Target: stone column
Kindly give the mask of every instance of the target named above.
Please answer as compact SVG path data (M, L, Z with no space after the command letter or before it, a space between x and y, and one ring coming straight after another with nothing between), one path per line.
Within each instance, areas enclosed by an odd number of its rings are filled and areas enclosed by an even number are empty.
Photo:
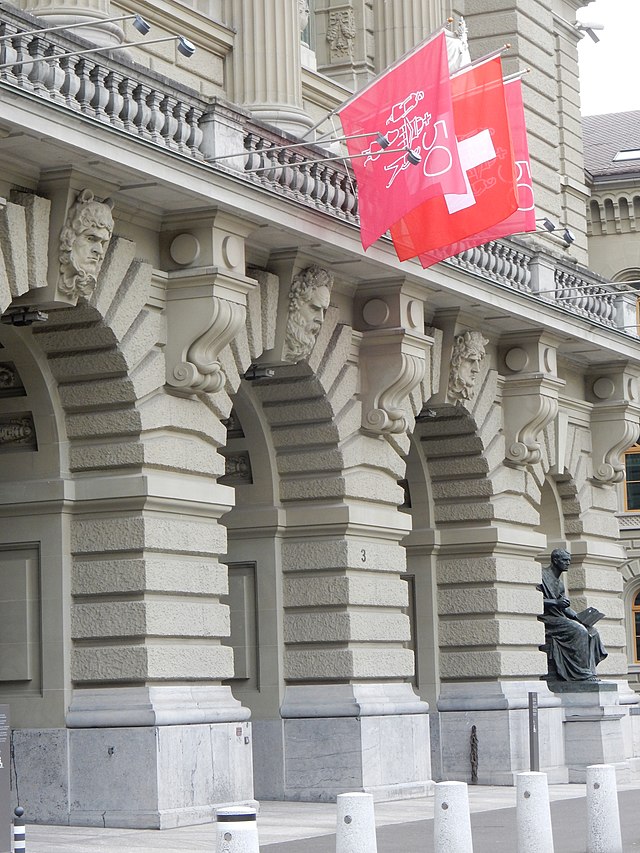
M20 0L17 4L20 8L42 18L45 25L51 26L70 25L94 21L96 26L84 26L77 31L82 37L101 46L121 44L124 39L124 32L120 25L113 23L101 23L105 18L114 17L118 14L111 11L110 6L110 0L81 0L81 2L68 2L68 0Z
M281 740L284 796L292 799L325 800L350 789L366 790L378 797L425 794L430 784L428 705L418 699L409 683L414 667L406 605L405 551L401 543L411 519L397 509L404 496L397 482L403 477L407 437L416 407L430 339L424 336L422 303L409 283L399 280L362 286L354 307L354 329L336 323L338 311L330 307L303 380L283 381L261 391L265 413L271 422L280 475L280 497L287 514L282 551L286 691L281 709ZM277 269L284 276L285 261Z
M250 0L230 0L231 22L238 32L231 60L235 101L247 107L260 120L274 125L294 135L302 135L313 123L303 110L302 95L300 46L300 22L297 0L264 0L260 4Z
M415 0L393 0L393 2L374 4L375 8L376 44L377 48L376 61L376 70L381 71L417 44L435 30L443 26L446 22L447 13L444 0L426 0L426 2L415 2Z

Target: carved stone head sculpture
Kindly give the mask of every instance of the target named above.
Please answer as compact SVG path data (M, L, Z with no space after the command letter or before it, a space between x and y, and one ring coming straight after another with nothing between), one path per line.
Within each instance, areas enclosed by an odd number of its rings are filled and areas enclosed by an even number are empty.
M472 399L476 392L475 387L481 364L485 356L485 347L488 342L479 331L467 331L455 337L452 355L448 389L450 398L457 402Z
M296 363L309 356L313 348L329 306L333 277L331 273L320 267L313 265L304 269L294 277L289 293L289 301L288 316L283 353L283 360L290 363Z
M59 253L60 269L60 279L59 288L63 293L76 297L82 296L89 297L94 291L99 273L113 232L114 224L112 213L113 202L110 198L102 202L95 200L92 192L85 189L80 192L76 200L69 210L65 224L61 232Z

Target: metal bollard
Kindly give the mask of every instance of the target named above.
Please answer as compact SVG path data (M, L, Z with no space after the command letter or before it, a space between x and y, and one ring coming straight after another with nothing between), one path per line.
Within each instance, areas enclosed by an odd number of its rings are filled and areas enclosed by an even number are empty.
M547 777L546 773L540 772L517 773L516 780L517 804L516 808L517 824L517 853L554 853L554 848Z
M251 807L230 807L217 809L216 813L217 853L259 853L259 845L256 814L256 809Z
M620 822L615 769L612 765L601 764L588 766L586 776L587 822L587 853L623 853Z
M14 849L15 853L26 853L26 832L23 807L17 806L14 811L13 831L14 839Z
M377 853L377 846L373 798L371 794L357 792L341 794L337 797L336 853Z
M436 783L435 788L434 819L434 853L473 853L467 784L462 782L453 781Z

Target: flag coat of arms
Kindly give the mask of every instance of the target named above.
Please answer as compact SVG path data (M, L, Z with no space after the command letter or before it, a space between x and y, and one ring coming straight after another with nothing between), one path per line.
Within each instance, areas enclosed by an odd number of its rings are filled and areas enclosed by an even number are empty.
M459 158L463 168L466 186L462 193L445 192L424 202L405 215L391 227L391 233L398 257L402 260L435 252L486 230L514 214L518 207L515 164L511 139L500 58L495 57L459 72L451 78L456 138Z
M518 209L505 220L475 235L445 247L419 256L420 261L425 268L437 262L469 249L499 238L518 233L536 231L534 194L525 119L521 79L504 82L504 88L515 163Z
M366 249L404 215L427 199L447 193L464 192L464 176L459 163L453 123L453 111L445 34L441 32L374 81L338 112L346 137L368 136L347 139L346 143L357 180L362 244ZM384 137L382 145L377 133Z

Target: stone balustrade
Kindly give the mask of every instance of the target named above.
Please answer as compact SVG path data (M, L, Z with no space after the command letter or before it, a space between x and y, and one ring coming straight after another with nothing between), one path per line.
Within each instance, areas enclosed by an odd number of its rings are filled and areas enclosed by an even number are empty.
M59 54L86 49L92 46L79 37L67 34L25 35L22 31L34 28L34 19L15 9L10 9L0 2L0 36L8 35L12 37L0 43L0 64L14 63L0 70L0 87L18 88L123 132L187 157L206 162L211 169L227 172L345 221L358 225L357 185L344 160L317 163L334 155L310 141L309 145L283 149L287 139L227 104L224 108L235 127L238 157L216 156L216 120L211 118L220 105L207 102L194 91L130 61L118 52L63 57ZM494 241L464 251L446 263L503 286L544 299L596 323L638 335L633 322L627 322L635 307L625 303L615 286L584 270L578 271L559 262L555 266L553 284L540 288L533 262L535 251L519 241Z

